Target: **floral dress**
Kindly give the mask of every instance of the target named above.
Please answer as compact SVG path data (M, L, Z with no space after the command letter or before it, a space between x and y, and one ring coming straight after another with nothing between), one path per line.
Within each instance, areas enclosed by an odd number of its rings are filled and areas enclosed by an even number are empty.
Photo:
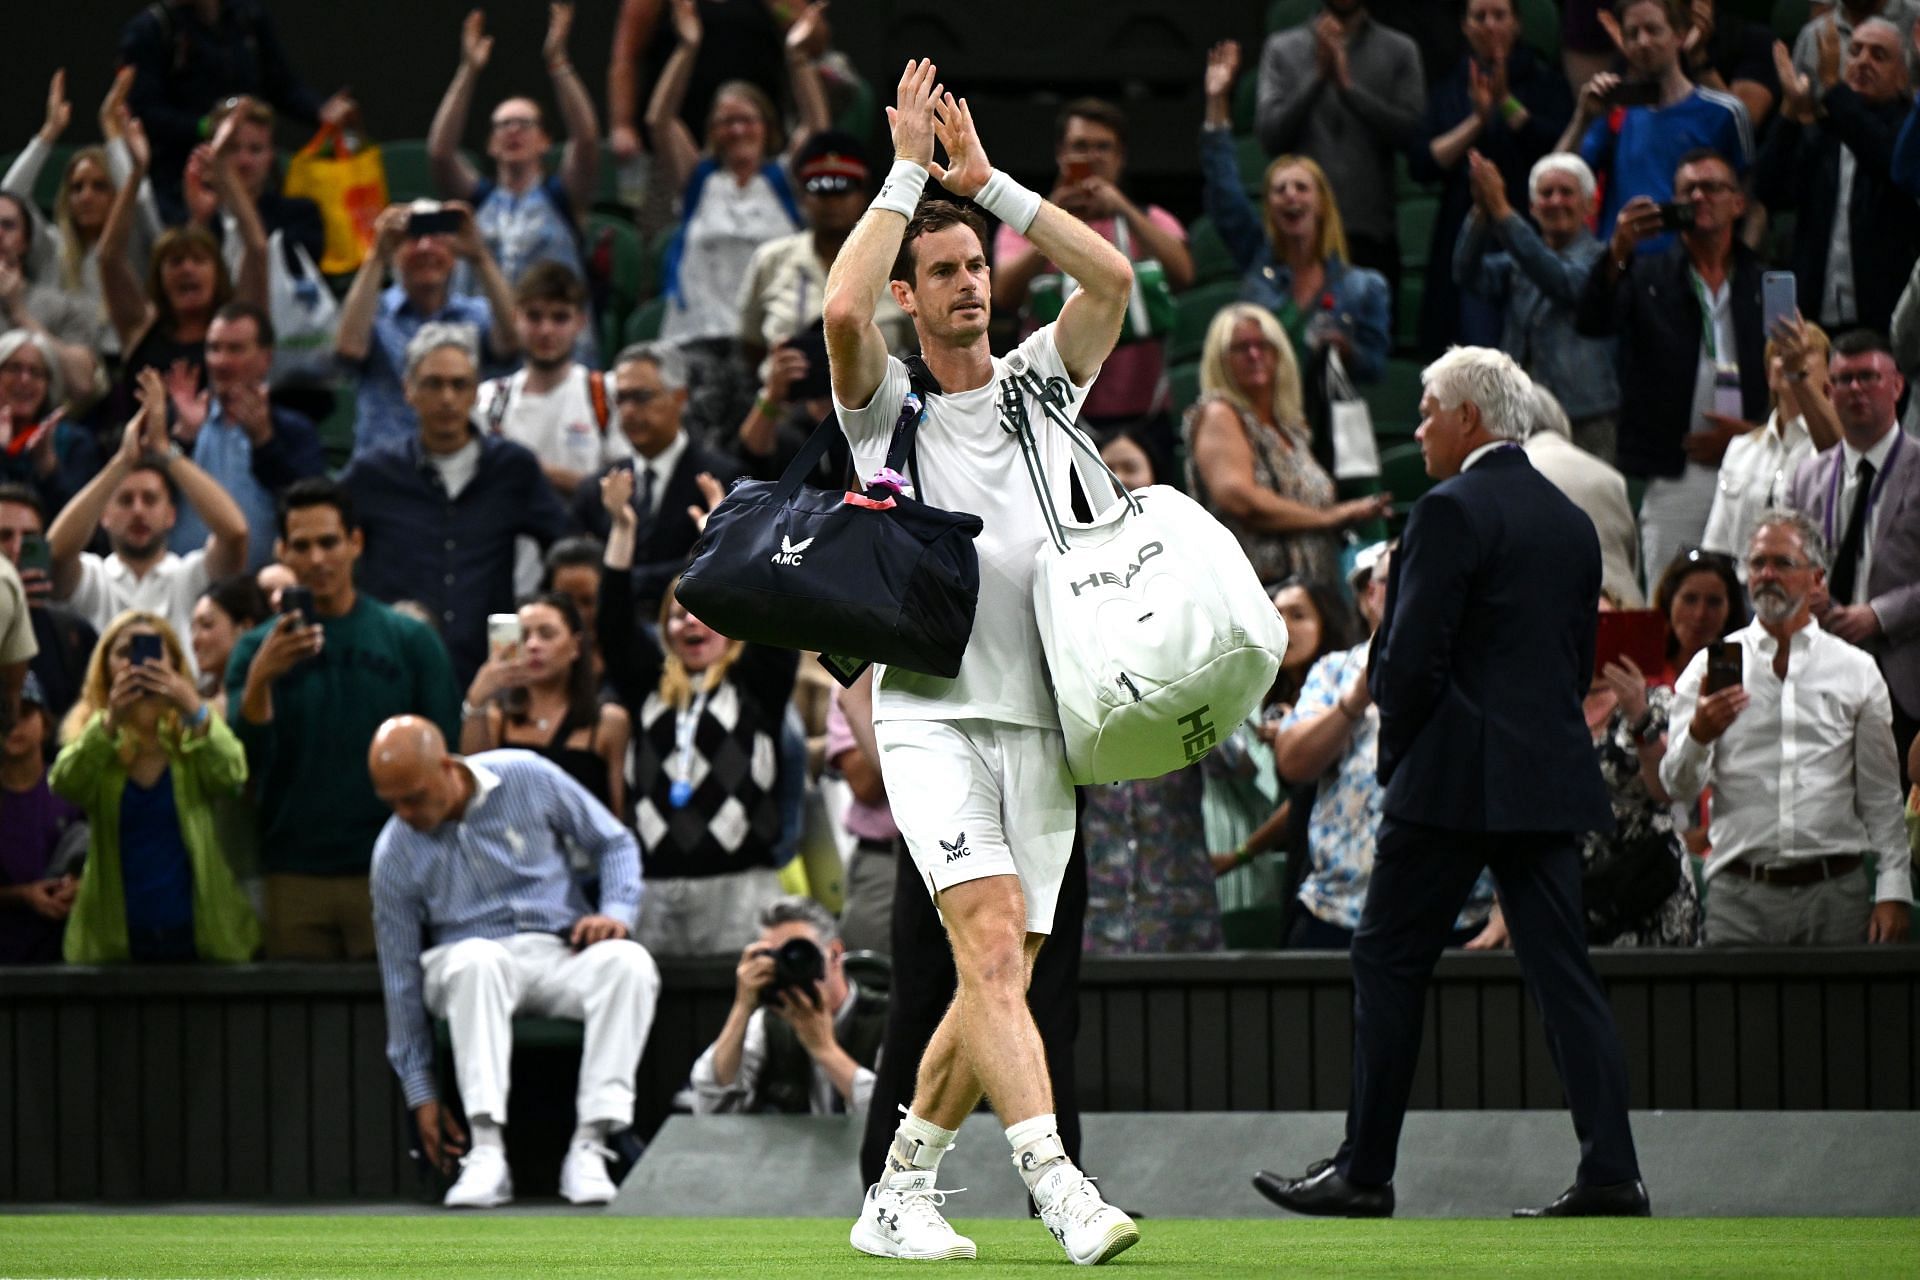
M1197 764L1156 779L1091 786L1085 789L1086 805L1081 820L1087 860L1088 900L1083 949L1088 954L1212 951L1223 947L1220 906L1202 820L1203 769Z
M1603 859L1639 841L1662 837L1679 866L1678 882L1670 896L1639 923L1605 939L1592 939L1597 944L1624 947L1670 946L1683 948L1700 944L1702 909L1683 845L1668 806L1656 802L1645 787L1632 730L1624 713L1616 708L1595 748L1611 798L1617 828L1612 834L1586 833L1583 844L1583 858L1590 871ZM1656 731L1665 732L1674 697L1671 687L1653 686L1647 690L1648 706Z
M1183 424L1188 489L1195 499L1232 531L1263 583L1273 584L1290 576L1334 586L1340 581L1340 539L1331 531L1272 532L1250 528L1218 510L1193 459L1193 435L1205 407L1215 402L1225 404L1238 418L1253 454L1255 483L1283 498L1314 508L1331 508L1336 498L1336 483L1311 453L1311 439L1304 426L1269 427L1217 392L1204 397L1189 409Z

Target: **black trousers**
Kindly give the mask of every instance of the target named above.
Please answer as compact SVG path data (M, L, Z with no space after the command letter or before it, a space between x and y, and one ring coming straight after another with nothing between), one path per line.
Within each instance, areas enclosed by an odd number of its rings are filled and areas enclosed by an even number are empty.
M1903 796L1916 780L1910 774L1908 767L1909 756L1916 736L1920 736L1920 718L1909 714L1895 701L1893 707L1892 722Z
M1576 1179L1580 1185L1609 1185L1639 1178L1638 1165L1628 1119L1628 1084L1624 1053L1606 996L1588 959L1581 887L1581 860L1575 836L1556 833L1483 833L1446 831L1388 819L1382 823L1368 896L1351 954L1356 989L1353 1082L1346 1138L1335 1160L1342 1174L1357 1185L1376 1186L1390 1183L1422 1034L1426 989L1448 934L1483 865L1491 868L1524 978L1544 1018L1546 1038L1574 1120L1581 1153Z
M893 973L887 1024L860 1154L862 1188L880 1181L886 1155L900 1120L899 1108L911 1104L921 1056L956 992L956 975L949 940L933 903L910 858L903 850L899 857L891 926ZM1086 862L1078 833L1057 904L1053 932L1038 954L1028 1001L1044 1045L1059 1133L1070 1159L1080 1162L1081 1134L1074 1059L1079 1017L1079 970L1087 902Z

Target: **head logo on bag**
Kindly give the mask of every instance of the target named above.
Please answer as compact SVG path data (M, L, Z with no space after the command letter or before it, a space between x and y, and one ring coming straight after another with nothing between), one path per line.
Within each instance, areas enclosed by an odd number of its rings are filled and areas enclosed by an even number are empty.
M1215 743L1217 735L1215 725L1204 718L1210 710L1210 704L1205 704L1187 715L1180 717L1177 722L1183 732L1182 744L1189 764L1205 756Z
M803 560L802 554L807 550L815 539L811 536L795 544L785 535L781 536L781 551L771 556L771 562L780 565L800 565Z
M1070 583L1073 594L1077 599L1083 589L1093 589L1103 586L1128 587L1147 561L1163 552L1164 548L1160 542L1156 541L1144 545L1138 550L1136 562L1129 564L1124 578L1109 571L1097 571Z

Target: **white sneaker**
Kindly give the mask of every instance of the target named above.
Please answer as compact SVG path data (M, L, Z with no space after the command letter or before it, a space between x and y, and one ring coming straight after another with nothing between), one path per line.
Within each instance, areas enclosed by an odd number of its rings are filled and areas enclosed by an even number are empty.
M1095 1188L1093 1181L1066 1160L1059 1160L1031 1190L1043 1222L1076 1265L1098 1265L1108 1261L1139 1241L1139 1232L1133 1221L1122 1211L1106 1203Z
M580 1139L572 1143L563 1162L560 1175L560 1190L565 1200L577 1205L610 1203L618 1190L608 1174L608 1162L616 1157L608 1147L590 1139Z
M478 1146L460 1159L461 1175L444 1197L443 1205L453 1208L493 1208L509 1203L513 1198L512 1180L502 1146Z
M850 1244L859 1251L875 1256L920 1260L975 1259L975 1242L955 1232L938 1210L948 1193L934 1189L935 1172L892 1173L868 1189L859 1218L850 1231Z

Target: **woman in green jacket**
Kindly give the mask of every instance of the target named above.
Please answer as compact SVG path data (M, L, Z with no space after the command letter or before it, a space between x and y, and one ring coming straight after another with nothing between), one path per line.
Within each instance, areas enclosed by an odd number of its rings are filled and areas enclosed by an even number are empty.
M214 801L238 791L247 776L243 749L224 721L201 699L192 681L180 641L162 617L129 610L110 622L90 660L82 695L63 725L64 746L48 779L53 790L85 811L90 827L88 855L66 932L63 952L68 963L213 961L242 962L251 959L259 942L259 925L218 847L214 825Z

